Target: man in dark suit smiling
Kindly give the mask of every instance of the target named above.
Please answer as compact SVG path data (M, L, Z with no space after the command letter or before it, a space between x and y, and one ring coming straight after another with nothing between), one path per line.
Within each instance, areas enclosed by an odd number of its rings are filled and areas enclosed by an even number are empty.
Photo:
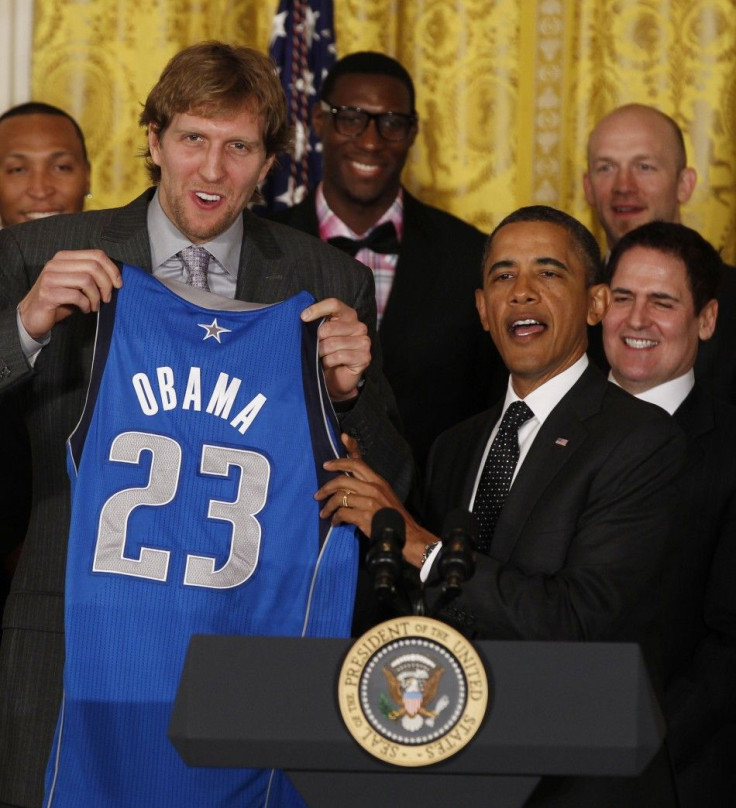
M522 208L504 219L488 239L483 265L483 287L476 295L482 326L489 331L511 375L506 396L497 406L444 433L434 445L429 460L424 528L408 515L386 483L357 459L335 460L328 468L353 471L349 495L340 495L341 481L330 481L320 492L325 514L367 529L375 509L388 506L402 510L408 526L404 558L420 570L431 591L440 544L437 533L447 512L459 506L475 511L481 526L475 573L443 617L474 638L579 641L637 641L641 644L656 681L660 629L657 619L661 573L668 548L672 481L683 459L684 441L677 427L661 410L637 401L611 384L586 358L586 326L600 321L609 305L609 287L595 284L601 256L592 234L573 218L547 207ZM671 777L661 753L641 777L629 779L548 778L543 781L529 805L667 806L674 804ZM506 412L524 411L514 427L507 427ZM503 474L510 485L507 496L498 486Z
M3 230L0 234L0 393L13 386L20 394L32 444L34 482L31 522L5 611L0 661L0 805L37 806L42 802L44 772L59 709L64 654L63 609L69 498L63 447L83 408L94 342L95 318L86 315L100 308L122 281L117 262L140 266L162 279L201 284L217 295L260 303L276 302L305 289L318 300L301 314L304 321L323 320L318 335L326 386L346 432L353 433L365 454L406 494L412 469L408 448L390 422L391 394L380 369L380 355L371 343L376 331L373 280L368 269L336 250L291 229L253 217L245 208L288 138L285 100L271 60L254 51L211 42L192 46L174 57L149 95L140 120L148 134L149 170L157 186L123 208L48 218ZM203 280L182 258L194 248L207 249Z
M320 100L313 108L313 125L322 142L324 169L321 183L301 203L274 215L274 219L341 246L372 269L375 278L379 329L385 372L395 394L406 435L420 468L424 467L430 445L440 432L488 406L501 393L506 376L496 350L483 334L474 312L473 295L479 284L480 263L485 236L475 227L414 197L401 184L401 174L418 131L414 83L405 68L393 58L377 52L360 52L346 55L333 66L321 87ZM393 238L376 238L387 229ZM479 364L487 370L477 374Z
M665 711L668 722L668 743L676 771L681 808L725 808L733 803L736 781L733 764L736 757L736 598L734 584L736 570L736 408L710 394L704 382L696 380L694 369L700 341L710 339L716 327L718 282L724 268L716 250L696 232L678 223L652 222L626 233L616 244L607 266L614 301L603 322L603 343L611 369L611 379L632 394L671 413L687 436L687 463L677 482L682 516L677 522L682 534L668 574Z

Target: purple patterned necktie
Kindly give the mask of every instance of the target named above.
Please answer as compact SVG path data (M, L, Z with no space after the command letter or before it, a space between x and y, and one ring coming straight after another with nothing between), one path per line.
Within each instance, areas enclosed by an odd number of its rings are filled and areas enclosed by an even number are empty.
M204 247L198 246L190 246L180 251L177 255L182 261L187 270L186 284L193 287L210 291L207 279L207 273L209 262L211 255Z
M522 401L515 401L509 405L504 415L487 457L478 486L472 512L479 521L478 551L488 553L498 517L503 507L519 457L518 430L522 424L534 417L533 411Z

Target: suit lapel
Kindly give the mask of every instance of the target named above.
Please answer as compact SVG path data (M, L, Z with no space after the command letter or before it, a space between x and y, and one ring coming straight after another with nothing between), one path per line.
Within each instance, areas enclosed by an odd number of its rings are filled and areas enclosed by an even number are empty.
M316 210L316 190L312 190L305 198L302 202L290 209L288 218L284 220L289 225L309 234L319 238L319 223Z
M694 468L703 457L704 451L700 439L716 428L715 418L712 401L696 383L691 392L676 411L673 416L686 435L688 443L688 453L687 468Z
M433 316L427 311L426 304L422 299L427 282L425 269L433 260L434 234L426 228L422 218L421 210L416 200L404 188L403 235L397 264L392 285L379 332L383 346L402 342L408 312L421 312L426 316ZM427 290L426 299L432 301L432 290Z
M539 499L566 464L573 462L576 451L585 442L588 432L584 421L600 410L603 393L608 382L597 370L589 366L581 377L551 412L539 431L515 478L496 526L490 552L492 557L504 563L508 562L529 515Z
M244 230L236 292L236 298L248 301L269 303L284 299L289 296L290 284L289 263L274 236L269 223L246 210L244 214Z
M461 495L459 500L465 508L469 510L475 482L483 460L483 456L490 436L496 423L500 419L503 403L503 399L488 410L480 432L472 436L469 445L458 445L457 455L459 459L458 466L467 469L462 485Z
M147 228L147 207L156 189L151 188L129 204L119 209L102 231L100 239L100 247L111 259L124 263L143 268L150 271L152 262L149 236Z

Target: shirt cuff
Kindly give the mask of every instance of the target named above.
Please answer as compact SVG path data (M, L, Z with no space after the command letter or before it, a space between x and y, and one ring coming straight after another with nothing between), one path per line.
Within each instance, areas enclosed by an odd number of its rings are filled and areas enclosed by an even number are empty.
M22 322L18 309L16 309L16 318L21 347L23 353L30 366L33 367L38 356L43 348L49 344L51 336L50 332L44 335L41 340L37 340L31 337L26 330Z
M427 581L433 565L442 548L442 542L437 542L436 546L432 550L422 566L420 572L420 579L421 583L425 583Z
M337 401L339 402L332 401L332 405L335 412L338 416L350 412L358 401L361 392L365 384L365 377L362 377L357 386L358 395L350 399L343 401Z

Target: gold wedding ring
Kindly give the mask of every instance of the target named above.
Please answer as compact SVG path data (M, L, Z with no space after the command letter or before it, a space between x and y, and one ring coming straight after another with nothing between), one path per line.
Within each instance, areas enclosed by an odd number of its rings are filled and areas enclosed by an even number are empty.
M352 492L348 490L345 490L343 494L342 501L342 507L346 508L350 508L350 506L348 502L348 497Z

